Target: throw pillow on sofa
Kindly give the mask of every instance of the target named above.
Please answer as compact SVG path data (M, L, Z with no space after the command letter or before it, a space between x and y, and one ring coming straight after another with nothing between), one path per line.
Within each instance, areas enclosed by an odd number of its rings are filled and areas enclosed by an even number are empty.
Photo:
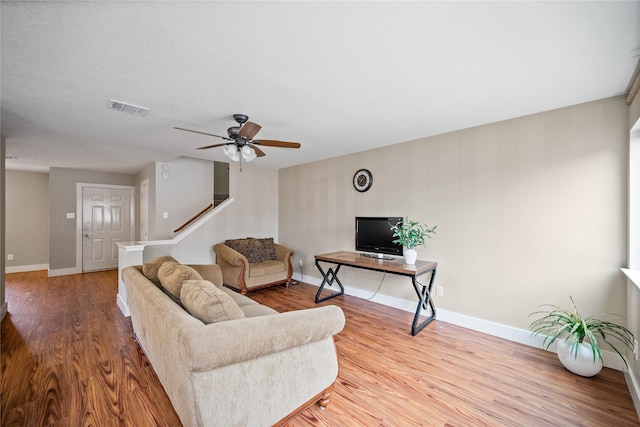
M255 263L273 260L276 259L275 249L274 245L273 238L247 238L245 239L234 239L225 241L226 245L239 252L245 256L249 263Z
M201 275L196 270L189 266L170 261L162 264L158 271L158 277L163 288L175 299L179 301L181 289L185 280L202 280Z
M161 287L160 281L158 275L158 271L162 264L166 262L178 262L174 257L168 256L160 256L153 259L148 262L143 264L142 269L143 274L151 281L157 285L157 286Z
M183 284L180 293L180 299L183 306L193 317L197 318L206 324L243 318L245 317L244 313L233 299L221 289L210 282L205 280L186 280Z

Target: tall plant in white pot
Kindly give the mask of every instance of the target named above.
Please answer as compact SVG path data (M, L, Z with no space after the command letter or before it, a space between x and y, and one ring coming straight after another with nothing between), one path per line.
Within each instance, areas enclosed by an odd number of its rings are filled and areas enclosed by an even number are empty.
M578 311L572 297L570 297L572 308L568 309L548 304L543 305L551 309L533 312L530 316L541 315L543 316L531 322L530 327L533 336L540 334L546 335L542 343L548 350L553 342L557 342L557 354L560 361L568 370L579 375L588 377L596 375L603 367L603 359L599 343L605 344L622 358L626 366L627 362L618 346L621 344L632 352L634 351L635 341L633 333L622 325L602 319L598 316L582 317Z
M435 230L437 226L430 228L426 225L419 222L410 220L407 215L407 218L391 227L395 240L392 241L403 246L403 252L405 264L411 265L415 264L417 257L417 253L414 248L417 246L425 246L425 238L431 238L436 233Z

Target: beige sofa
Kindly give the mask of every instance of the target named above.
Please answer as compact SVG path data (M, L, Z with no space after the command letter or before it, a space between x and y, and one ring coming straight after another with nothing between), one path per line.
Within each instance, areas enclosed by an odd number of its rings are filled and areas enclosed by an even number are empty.
M127 267L122 272L134 332L139 343L154 369L184 426L267 426L281 424L316 402L322 407L327 406L338 371L337 357L333 336L343 330L345 319L342 311L337 305L280 313L222 286L222 277L218 265L190 265L196 274L173 273L169 278L174 279L182 274L181 296L188 302L189 289L201 291L201 285L228 306L231 299L233 308L216 312L225 315L231 313L240 318L205 324L172 299L171 292L175 293L175 283L168 289L164 288L161 273L170 263L160 263L153 276L153 269L140 266ZM203 299L197 294L189 304L200 304ZM187 307L200 315L196 308Z

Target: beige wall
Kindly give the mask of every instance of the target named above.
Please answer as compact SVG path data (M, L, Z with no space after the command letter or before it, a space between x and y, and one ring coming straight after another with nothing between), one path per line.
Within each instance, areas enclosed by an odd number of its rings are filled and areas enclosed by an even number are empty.
M8 170L6 174L6 219L7 227L5 235L5 246L7 254L14 254L13 261L6 260L7 269L29 269L28 266L33 266L39 269L46 269L49 262L49 175L45 173L14 171Z
M436 297L436 305L442 309L519 328L528 328L528 314L544 303L566 305L571 294L584 312L625 312L625 282L618 269L626 264L626 207L628 134L626 106L622 100L607 99L584 104L281 170L279 178L280 241L294 248L305 264L305 275L319 283L320 277L313 263L313 254L339 250L354 250L354 217L358 215L405 216L437 226L438 235L424 248L418 248L419 258L439 262L436 284L444 287L444 297ZM373 294L381 281L380 274L343 268L340 279L347 285ZM415 302L414 291L405 278L386 277L380 290L383 295ZM373 187L366 193L356 193L350 181L358 168L368 168L373 174Z

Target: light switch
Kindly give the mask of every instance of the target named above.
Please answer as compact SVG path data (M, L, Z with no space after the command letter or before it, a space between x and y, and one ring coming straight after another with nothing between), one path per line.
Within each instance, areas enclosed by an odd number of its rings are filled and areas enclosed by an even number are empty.
M163 219L168 219L169 217L169 216L168 212L163 212Z
M75 219L75 213L66 213L66 218L69 219Z

